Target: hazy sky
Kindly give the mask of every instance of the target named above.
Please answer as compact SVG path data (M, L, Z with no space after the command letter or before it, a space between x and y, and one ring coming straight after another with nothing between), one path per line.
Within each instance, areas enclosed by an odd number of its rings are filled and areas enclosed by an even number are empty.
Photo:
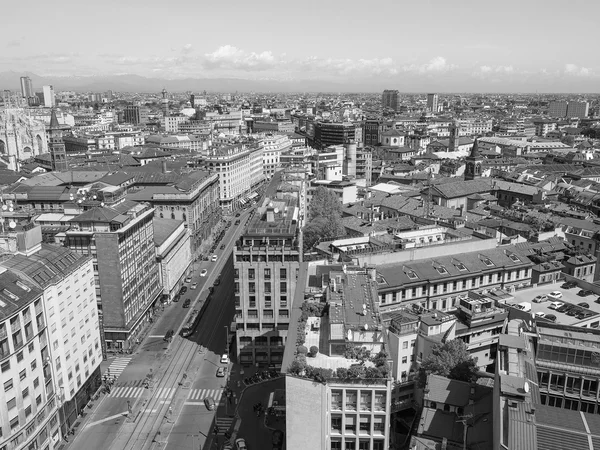
M11 2L3 6L4 19L0 33L0 71L33 72L39 75L135 74L161 78L197 77L202 78L229 77L256 79L325 79L355 83L373 80L379 84L407 91L416 86L440 91L459 90L509 91L513 90L598 91L600 76L600 56L597 49L600 13L600 2L592 0L557 1L553 0L415 0L362 0L278 1L198 0L33 0Z

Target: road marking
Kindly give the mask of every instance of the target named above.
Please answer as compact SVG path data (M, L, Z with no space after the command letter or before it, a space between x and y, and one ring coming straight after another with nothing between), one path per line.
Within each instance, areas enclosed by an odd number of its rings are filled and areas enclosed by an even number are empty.
M125 369L133 357L119 357L114 360L110 365L105 374L114 377L118 378Z
M164 338L164 335L148 335L150 336L146 336L149 338Z
M93 422L87 424L86 427L90 427L98 424L110 421L128 414L128 410L123 412L115 415Z
M186 401L185 403L184 401L184 406L197 406L204 405L204 402L198 402L190 401Z

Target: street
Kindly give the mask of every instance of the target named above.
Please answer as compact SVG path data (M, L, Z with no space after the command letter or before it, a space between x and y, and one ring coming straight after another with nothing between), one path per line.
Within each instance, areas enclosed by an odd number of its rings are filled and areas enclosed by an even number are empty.
M239 373L240 368L231 363L221 365L220 358L223 353L229 353L227 346L229 334L236 330L229 330L234 313L232 250L254 209L250 208L241 213L240 217L230 217L231 225L220 242L215 245L216 262L198 260L192 264L192 283L199 283L196 290L189 288L179 302L165 306L151 325L147 334L133 354L119 356L111 360L106 373L117 378L110 391L91 403L75 426L75 433L68 442L63 442L61 449L111 449L120 450L156 448L179 449L216 448L224 443L226 433L234 433L237 425L234 415L244 384L238 382L243 378ZM221 283L216 286L199 324L191 336L185 338L178 334L189 312L202 306L198 301L219 276ZM165 342L163 338L169 329L175 332L172 342ZM266 190L272 195L277 185L278 174ZM218 367L228 368L224 377L217 377ZM223 393L231 376L229 397ZM188 297L191 301L190 308L182 308L183 303ZM214 402L215 408L210 411L204 402ZM205 276L199 276L204 268L207 272ZM241 224L234 224L238 218Z

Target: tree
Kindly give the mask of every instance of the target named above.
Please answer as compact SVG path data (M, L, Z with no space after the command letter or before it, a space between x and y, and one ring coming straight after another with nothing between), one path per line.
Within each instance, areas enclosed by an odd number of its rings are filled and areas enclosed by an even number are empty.
M304 228L304 251L308 251L321 239L331 239L345 234L345 229L341 221L341 204L334 193L320 185L315 191L309 206L307 225Z
M433 345L431 353L422 362L419 374L419 386L424 387L429 374L437 374L449 378L468 382L476 379L476 373L478 369L477 363L477 359L472 357L468 352L466 344L461 339L454 339L445 343Z

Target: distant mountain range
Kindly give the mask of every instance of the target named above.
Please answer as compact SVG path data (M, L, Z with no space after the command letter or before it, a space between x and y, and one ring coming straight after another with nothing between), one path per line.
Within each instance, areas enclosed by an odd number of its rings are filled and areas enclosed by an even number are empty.
M160 92L163 88L171 92L182 92L186 91L201 92L205 90L209 92L231 92L235 91L248 92L359 92L357 84L339 83L320 80L299 80L295 81L257 80L226 78L200 78L168 79L149 78L137 75L76 76L69 77L47 76L42 76L32 73L11 72L0 72L0 89L20 90L20 77L26 75L30 77L35 91L41 91L43 85L52 85L57 91L68 90L79 92L104 92L110 90L117 92Z

